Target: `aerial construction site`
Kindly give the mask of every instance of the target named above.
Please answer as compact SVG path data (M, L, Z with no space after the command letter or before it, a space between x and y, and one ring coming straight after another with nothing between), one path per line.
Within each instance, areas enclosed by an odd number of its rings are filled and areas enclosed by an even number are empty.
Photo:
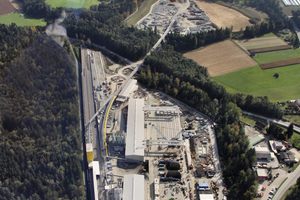
M119 200L164 199L168 200L172 198L177 199L224 199L227 190L223 188L222 177L219 161L213 122L207 117L182 103L160 92L152 91L142 87L133 76L134 66L108 65L107 59L99 52L82 47L81 51L82 61L82 87L83 101L85 124L86 153L88 166L89 188L92 199L114 199ZM115 91L119 91L117 95L111 96ZM96 113L95 120L89 120ZM100 112L96 111L100 108Z

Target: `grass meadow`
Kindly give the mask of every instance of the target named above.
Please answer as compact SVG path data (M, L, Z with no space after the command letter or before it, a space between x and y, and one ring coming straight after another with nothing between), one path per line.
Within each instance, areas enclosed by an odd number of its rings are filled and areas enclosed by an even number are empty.
M300 76L300 64L296 64L298 65L293 65L284 67L274 68L266 70L262 70L258 65L251 67L239 70L222 75L218 76L212 78L212 80L224 86L228 92L233 93L241 93L250 94L256 96L268 96L269 100L275 102L287 100L295 99L299 98ZM272 77L276 73L280 74L278 78Z
M256 53L256 57L254 57L254 60L257 61L258 64L261 64L276 61L289 59L294 58L296 58L300 56L300 49L290 49L286 50L276 51L260 53Z
M100 3L100 1L96 0L46 0L46 2L54 7L58 7L79 8L90 8L90 6L95 5L101 4Z
M4 15L0 16L0 23L10 25L8 24L14 23L19 26L45 26L46 24L47 23L41 20L43 19L38 19L29 17L25 15L25 18L20 17L20 13L16 13L12 14Z

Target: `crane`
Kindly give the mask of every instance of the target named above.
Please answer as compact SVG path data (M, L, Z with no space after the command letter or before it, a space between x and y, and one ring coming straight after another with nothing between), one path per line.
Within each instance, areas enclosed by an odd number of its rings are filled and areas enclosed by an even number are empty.
M168 140L161 132L154 124L152 124L152 128L153 126L159 134L164 138L162 139Z

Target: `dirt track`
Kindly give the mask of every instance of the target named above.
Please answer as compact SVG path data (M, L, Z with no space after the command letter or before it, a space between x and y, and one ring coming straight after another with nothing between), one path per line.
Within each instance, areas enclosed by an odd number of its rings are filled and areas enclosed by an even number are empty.
M9 0L0 0L0 16L3 15L5 15L16 11L16 10L12 4L11 4Z
M211 20L214 23L220 28L224 28L233 26L233 31L240 31L241 27L244 31L246 26L251 25L253 25L249 22L249 18L248 18L237 11L217 4L198 0L194 2L196 2L200 8L204 10L207 15Z
M197 62L200 65L207 67L210 75L212 77L224 74L235 71L241 69L253 66L257 64L253 59L238 47L230 40L227 40L222 42L216 43L197 51L194 51L184 54L185 57L190 58Z

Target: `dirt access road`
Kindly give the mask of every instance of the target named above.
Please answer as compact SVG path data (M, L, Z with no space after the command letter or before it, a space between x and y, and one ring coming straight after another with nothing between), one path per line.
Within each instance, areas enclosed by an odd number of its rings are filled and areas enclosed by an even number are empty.
M220 28L224 28L233 26L233 32L242 30L241 29L241 28L244 30L246 26L253 25L249 22L249 18L248 18L237 11L218 4L197 0L196 2L200 8L204 10L207 15L211 20L214 23Z

